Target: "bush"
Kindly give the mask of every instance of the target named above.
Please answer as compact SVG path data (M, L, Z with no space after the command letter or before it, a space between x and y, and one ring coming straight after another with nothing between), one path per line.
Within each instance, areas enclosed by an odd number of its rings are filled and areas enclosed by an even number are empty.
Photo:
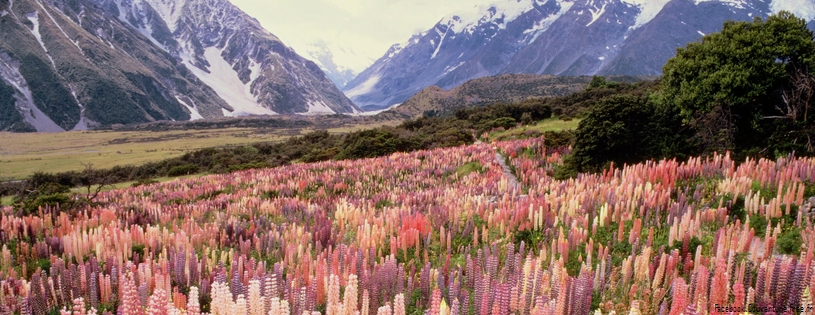
M526 112L521 115L520 121L522 125L531 125L535 123L535 122L530 113Z
M29 198L23 201L20 210L22 215L32 215L38 213L39 208L44 208L50 207L50 209L54 209L58 207L62 210L70 209L72 201L68 195L64 193L54 193L48 194L40 195L35 198Z
M681 128L681 123L672 111L659 107L645 95L616 95L600 100L580 123L575 135L574 148L572 159L573 168L580 172L600 171L613 162L618 167L628 164L635 164L645 160L677 155L684 150Z
M517 124L515 119L511 117L503 117L493 120L492 125L494 128L501 127L508 129L515 127Z
M181 165L175 166L169 169L167 173L167 176L173 177L187 175L197 173L199 169L199 165L189 164L185 164Z
M797 228L794 228L782 233L779 237L777 244L778 251L783 254L792 255L797 255L800 253L803 242L802 237L800 232Z

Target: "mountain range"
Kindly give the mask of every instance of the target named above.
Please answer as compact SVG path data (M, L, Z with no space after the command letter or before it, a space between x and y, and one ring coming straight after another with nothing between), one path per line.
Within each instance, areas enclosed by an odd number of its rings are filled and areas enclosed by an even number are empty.
M58 131L161 120L184 120L249 115L355 113L360 111L326 76L316 64L300 56L257 22L225 0L0 0L0 130L19 131Z
M63 131L156 121L178 121L248 115L361 113L362 109L383 109L423 95L449 99L445 92L473 79L504 74L525 74L571 76L604 75L658 76L665 61L675 54L675 49L721 29L723 21L762 18L784 9L804 18L815 28L815 0L502 0L442 18L433 28L413 36L405 43L394 45L371 66L350 48L318 41L300 55L227 0L0 0L0 131ZM391 112L398 116L414 116L427 106L415 101ZM565 91L519 92L537 97ZM441 101L429 107L447 108L452 102ZM480 95L479 100L489 99L489 95Z
M614 75L648 76L659 75L665 62L675 54L677 48L699 39L706 34L719 31L726 20L748 20L758 17L764 18L776 12L787 10L808 21L811 28L815 25L815 1L811 0L501 0L494 4L448 16L440 20L433 28L415 35L405 43L394 45L384 55L345 86L342 90L360 107L387 106L402 103L429 85L449 90L471 79L499 74Z

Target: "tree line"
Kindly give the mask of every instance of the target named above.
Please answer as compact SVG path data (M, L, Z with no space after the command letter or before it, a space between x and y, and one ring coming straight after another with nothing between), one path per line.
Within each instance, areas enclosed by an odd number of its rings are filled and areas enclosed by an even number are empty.
M790 154L809 155L815 153L815 118L809 111L815 98L815 44L812 31L807 28L806 21L785 11L763 20L759 18L746 22L727 21L721 32L708 35L697 41L677 50L677 55L665 64L662 78L649 89L629 94L616 94L598 100L585 115L576 132L573 152L566 164L564 174L599 171L610 166L635 163L650 159L685 157L731 151L738 160L749 156L773 158ZM598 76L589 86L603 86L608 83Z

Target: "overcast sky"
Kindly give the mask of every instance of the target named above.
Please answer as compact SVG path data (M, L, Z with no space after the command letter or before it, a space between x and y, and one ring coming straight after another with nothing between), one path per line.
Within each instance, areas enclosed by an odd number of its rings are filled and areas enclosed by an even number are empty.
M404 42L413 34L429 29L444 16L480 4L491 3L496 0L230 0L248 14L259 20L264 27L279 37L287 44L299 52L303 51L307 45L321 39L329 43L338 44L354 50L361 56L374 60L382 56L392 44Z

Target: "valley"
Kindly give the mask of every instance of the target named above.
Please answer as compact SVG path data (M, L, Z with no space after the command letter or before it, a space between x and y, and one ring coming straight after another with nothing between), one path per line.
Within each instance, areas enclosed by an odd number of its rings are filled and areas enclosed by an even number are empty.
M115 166L136 165L164 160L182 155L202 148L219 147L237 147L264 142L279 142L294 136L305 134L312 130L308 128L283 128L279 129L257 128L218 128L201 130L139 131L76 131L57 133L16 133L0 132L0 179L4 180L25 178L36 172L56 173L83 170L88 162L96 169L108 169ZM374 122L365 124L328 128L330 133L342 133L396 123L392 122Z
M336 43L322 43L302 56L229 0L0 0L0 315L659 315L808 314L815 298L815 114L815 4L813 0L497 0L449 15L388 52L352 79L360 64L349 65L360 46L335 55ZM298 15L305 33L327 12L353 25L371 2L301 1L286 2L315 16ZM383 22L368 35L389 30Z

